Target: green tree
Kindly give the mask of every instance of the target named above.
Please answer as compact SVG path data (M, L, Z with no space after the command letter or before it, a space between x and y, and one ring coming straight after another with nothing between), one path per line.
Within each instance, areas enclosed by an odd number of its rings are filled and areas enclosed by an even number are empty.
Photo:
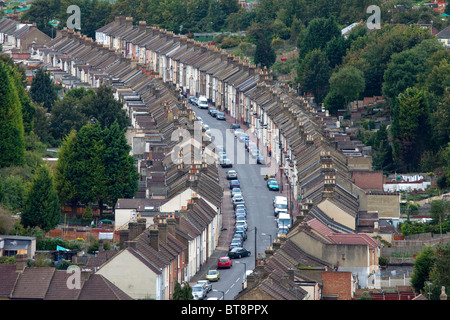
M24 136L24 129L21 103L16 86L16 82L13 78L13 71L10 66L9 66L0 61L0 151L0 167L15 165L22 165L24 162L25 147Z
M346 107L346 102L344 97L340 94L335 91L337 90L330 90L324 99L324 103L325 109L329 111L331 115L336 115L338 111L338 110L347 108Z
M408 88L416 85L418 81L418 77L425 69L425 63L430 56L435 52L443 49L442 45L435 39L428 39L424 40L413 48L393 55L391 60L388 65L384 75L383 94L392 101L402 92Z
M431 203L430 213L434 223L439 224L440 230L441 235L442 233L442 224L447 218L449 211L450 207L449 202L441 200L433 200Z
M87 116L89 120L97 122L101 125L102 128L109 127L116 121L119 125L121 129L125 129L130 123L129 117L127 116L126 112L123 108L123 102L118 101L114 98L112 90L109 86L101 85L96 91L95 96L88 91L81 99L81 105L80 111Z
M349 103L357 99L364 90L365 88L365 81L363 72L355 67L350 66L346 66L341 68L337 71L332 74L329 80L330 84L330 89L334 91L345 99L345 105L347 109L349 104Z
M56 87L53 80L51 79L49 74L41 68L36 73L33 78L30 88L30 95L33 101L42 106L50 112L54 103L57 99L57 94Z
M134 196L138 188L138 180L139 176L134 165L134 158L129 154L130 148L125 137L125 131L116 122L109 127L102 129L100 124L88 124L82 127L79 132L72 131L63 142L58 158L55 175L55 180L61 199L65 203L69 203L73 206L79 202L83 204L98 203L102 215L103 204L114 206L118 198Z
M431 247L425 247L416 258L414 262L413 271L411 278L411 284L416 292L422 292L425 286L425 282L430 279L430 273L436 258L436 254Z
M21 222L24 227L38 227L45 231L48 231L56 227L60 220L60 207L57 194L53 184L53 179L50 170L47 166L42 166L37 171L26 196L25 203L21 217Z
M258 65L259 63L262 67L266 67L268 68L272 66L276 59L276 55L274 50L271 45L272 37L271 30L270 26L264 25L261 23L254 23L248 30L247 34L249 38L256 46L254 58L254 63Z
M297 72L297 82L300 83L301 87L304 92L311 92L313 95L316 103L321 103L328 91L329 87L329 80L331 73L331 69L325 53L319 49L315 49L308 53L300 65Z
M184 282L182 286L178 281L176 281L174 289L173 298L173 300L193 300L192 289L190 286L187 282Z
M127 142L125 135L125 131L120 128L116 121L112 126L104 129L103 140L106 147L105 151L102 156L102 161L105 165L105 170L106 190L105 195L101 201L105 201L109 206L114 207L119 198L132 198L138 190L138 183L139 175L134 165L134 159L130 154L131 148ZM101 204L99 204L101 209Z
M427 148L428 134L430 133L428 120L429 116L429 105L424 91L416 88L409 88L400 94L393 109L391 132L393 137L393 155L399 169L405 172L417 170L422 153Z
M56 140L61 140L73 130L77 131L81 129L89 121L88 116L82 112L82 104L81 100L85 96L79 97L72 95L65 95L62 99L56 102L52 109L50 121L50 128L52 136ZM92 97L96 94L94 93Z
M58 160L56 164L54 175L55 187L61 204L69 204L72 208L72 212L76 214L76 206L79 201L79 197L77 193L77 189L73 183L74 175L73 177L74 172L72 169L75 164L75 146L77 142L77 138L76 131L72 130L64 139L61 147L58 153Z
M304 57L309 52L316 49L325 50L327 43L333 39L341 36L340 29L334 17L328 18L317 18L311 21L303 33L299 38L298 44L299 52L300 57Z
M448 288L450 288L450 273L448 272L450 263L450 244L440 244L436 249L436 258L432 269L430 273L430 279L432 284L430 289L432 293L431 299L436 300L440 299L441 287L445 286L447 295L448 295Z

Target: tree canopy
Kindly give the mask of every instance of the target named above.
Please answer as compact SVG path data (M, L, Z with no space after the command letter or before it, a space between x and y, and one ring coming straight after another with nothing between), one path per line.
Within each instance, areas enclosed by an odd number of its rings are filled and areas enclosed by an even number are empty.
M24 130L22 108L21 100L18 94L17 80L13 79L18 76L11 67L3 62L0 62L0 151L0 168L5 166L20 165L24 164L25 158L25 151Z
M104 204L114 206L118 198L132 198L138 189L138 174L134 165L134 159L129 153L131 148L127 143L124 132L115 121L111 126L102 128L99 123L85 125L77 132L73 131L67 136L62 145L55 174L55 178L60 198L67 203L73 205L79 202L83 204L98 203L101 211Z
M41 166L37 171L26 196L25 203L21 217L22 225L25 227L38 227L45 231L48 231L56 227L60 220L60 205L57 193L53 184L53 178L49 168L46 166Z

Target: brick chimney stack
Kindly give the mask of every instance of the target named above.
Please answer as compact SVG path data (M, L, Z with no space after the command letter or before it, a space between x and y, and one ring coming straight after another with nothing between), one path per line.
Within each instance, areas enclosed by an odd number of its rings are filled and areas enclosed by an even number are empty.
M123 230L119 230L120 244L120 249L124 249L125 247L125 242L129 240L129 230L127 229L121 229Z
M19 272L23 272L25 268L27 265L28 258L27 254L17 254L15 257L16 271Z
M167 219L164 217L160 217L160 218L158 221L158 226L160 240L164 243L167 243L167 238L168 228Z
M149 235L149 243L151 247L157 251L159 251L159 231L156 225L152 225L149 230L150 234Z
M171 235L176 236L176 226L177 222L176 221L175 215L174 213L170 213L167 218L168 231Z

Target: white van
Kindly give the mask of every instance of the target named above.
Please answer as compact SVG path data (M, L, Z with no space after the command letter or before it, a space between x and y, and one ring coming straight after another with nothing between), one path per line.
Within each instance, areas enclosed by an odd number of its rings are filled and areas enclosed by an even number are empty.
M273 201L274 211L274 215L278 217L279 213L287 213L288 207L288 205L287 198L283 196L276 196Z
M208 107L208 102L206 97L202 96L200 96L198 100L198 107L202 109L207 109Z
M291 226L291 218L289 214L287 213L280 212L280 213L278 216L277 222L278 226L278 229L285 229L289 230L289 229Z

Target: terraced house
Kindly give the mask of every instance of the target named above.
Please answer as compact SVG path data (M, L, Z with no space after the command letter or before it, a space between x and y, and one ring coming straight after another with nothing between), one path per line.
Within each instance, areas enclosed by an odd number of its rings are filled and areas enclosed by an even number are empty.
M147 226L154 225L158 214L176 213L180 221L180 235L184 240L183 253L178 253L185 265L173 273L173 266L165 276L155 277L160 283L152 294L155 299L170 297L173 279L188 280L214 250L221 221L220 205L223 192L218 182L217 167L209 165L204 159L197 159L187 166L173 162L170 153L176 143L171 137L176 129L192 130L194 116L179 94L206 96L210 103L248 126L250 131L256 135L261 145L272 154L274 161L270 169L288 184L290 196L294 205L291 213L296 221L288 235L291 239L313 239L318 236L323 240L311 251L310 241L295 241L295 246L319 261L318 267L338 268L355 274L361 287L372 287L377 285L371 278L376 272L381 243L357 235L362 232L368 236L379 235L389 240L392 235L388 224L399 219L399 212L392 210L379 215L376 203L390 196L356 185L353 173L371 172L371 158L362 152L343 152L337 147L345 133L340 129L327 130L327 114L316 108L308 99L298 96L292 88L280 87L272 81L269 73L218 49L140 22L135 26L131 18L118 17L112 22L96 31L96 41L71 30L62 30L57 37L38 49L38 54L43 63L66 72L68 77L77 77L88 86L95 87L105 84L112 87L117 99L122 99L133 124L127 134L141 174L139 196L146 199L148 210L128 201L126 210L123 206L125 199L119 200L116 210L124 215L119 226L128 229L128 223L139 216L146 218ZM193 221L184 214L194 192L212 215L199 225L188 225ZM358 245L365 258L351 261L348 254L336 254L343 248L337 239L339 234L351 235L344 246ZM127 294L141 296L148 293L131 293L122 288ZM131 242L127 250L136 250ZM179 197L178 205L170 200ZM333 261L326 260L326 256L333 256ZM202 250L190 250L191 245Z

